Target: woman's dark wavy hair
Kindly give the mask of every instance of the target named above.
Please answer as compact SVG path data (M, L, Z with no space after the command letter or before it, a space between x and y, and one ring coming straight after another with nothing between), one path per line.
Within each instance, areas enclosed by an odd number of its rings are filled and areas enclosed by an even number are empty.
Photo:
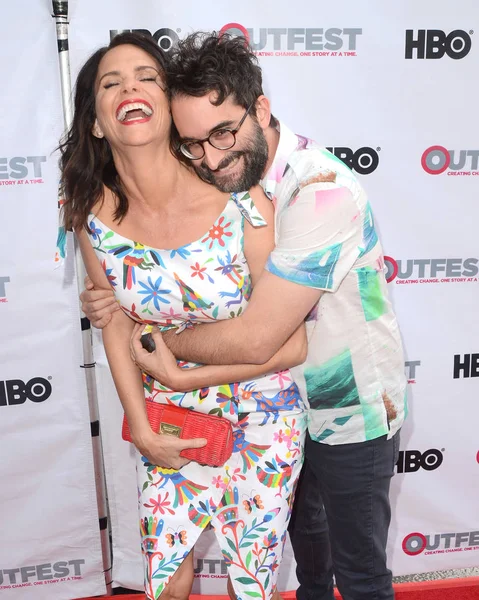
M188 96L201 97L212 92L218 94L214 105L219 106L231 95L235 102L246 109L252 104L251 115L256 116L254 103L259 96L263 95L262 72L255 55L243 37L233 37L228 34L196 32L185 38L170 52L167 76L167 85L170 99L179 96ZM172 146L176 146L179 139L176 128L172 127ZM276 127L276 120L272 115L270 125Z
M115 166L109 144L104 138L99 139L91 135L96 116L95 109L95 83L100 62L107 52L116 47L127 44L135 46L145 51L157 62L161 75L166 77L167 67L167 57L153 38L139 33L123 33L114 37L108 46L100 48L87 60L80 71L76 81L74 103L74 116L72 125L59 147L61 154L59 163L61 172L60 192L65 201L63 207L64 224L67 229L80 228L86 225L88 215L96 202L103 197L103 186L107 186L118 200L114 218L120 221L128 212L128 200Z

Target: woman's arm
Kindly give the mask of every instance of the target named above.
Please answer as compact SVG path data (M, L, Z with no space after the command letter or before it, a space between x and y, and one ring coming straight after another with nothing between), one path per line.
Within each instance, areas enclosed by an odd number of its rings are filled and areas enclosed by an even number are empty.
M157 350L151 354L142 348L140 341L141 329L136 330L131 341L131 351L137 363L158 381L173 390L184 392L234 381L244 381L302 364L306 360L307 350L307 338L304 324L302 324L275 355L268 362L259 365L251 364L227 365L209 365L196 368L184 369L179 368L173 355L162 341L161 334L154 331L153 335ZM250 191L256 206L267 223L267 226L254 228L245 219L244 242L244 250L252 280L253 286L260 277L267 259L274 246L274 211L272 203L265 195L261 188L257 187ZM209 325L198 325L201 327Z
M103 340L109 364L118 394L129 423L133 443L152 463L177 469L190 461L179 457L181 450L188 448L197 448L205 445L207 440L180 440L171 436L159 435L152 431L147 418L141 372L131 359L129 348L129 343L135 324L132 320L121 311L116 311L112 316L111 321L103 328ZM76 233L86 268L89 276L97 289L106 289L110 287L109 283L84 230Z

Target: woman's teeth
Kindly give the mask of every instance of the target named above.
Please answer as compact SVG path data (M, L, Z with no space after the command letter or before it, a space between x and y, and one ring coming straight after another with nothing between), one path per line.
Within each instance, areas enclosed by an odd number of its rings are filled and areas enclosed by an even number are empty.
M152 109L145 103L136 102L129 104L125 105L118 111L117 116L117 120L121 122L128 120L134 120L147 117L150 117L153 113ZM128 115L133 111L140 111L140 114Z

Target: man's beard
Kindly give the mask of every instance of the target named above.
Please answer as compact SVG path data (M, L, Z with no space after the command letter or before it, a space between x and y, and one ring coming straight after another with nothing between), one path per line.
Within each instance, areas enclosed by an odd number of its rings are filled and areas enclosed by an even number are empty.
M231 152L222 160L217 169L213 171L203 162L195 169L200 178L213 185L222 192L234 192L245 191L258 184L262 177L268 160L268 146L263 131L256 122L253 139L249 141L245 148L241 150ZM243 169L240 173L229 176L222 176L217 174L217 171L226 167L236 158L241 159L243 156Z

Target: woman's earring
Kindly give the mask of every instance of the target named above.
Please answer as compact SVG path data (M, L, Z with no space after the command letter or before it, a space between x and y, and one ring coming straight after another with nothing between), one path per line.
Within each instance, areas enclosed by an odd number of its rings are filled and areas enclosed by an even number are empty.
M96 119L94 125L92 129L92 134L96 137L100 139L104 137L104 135L99 126L97 121Z

